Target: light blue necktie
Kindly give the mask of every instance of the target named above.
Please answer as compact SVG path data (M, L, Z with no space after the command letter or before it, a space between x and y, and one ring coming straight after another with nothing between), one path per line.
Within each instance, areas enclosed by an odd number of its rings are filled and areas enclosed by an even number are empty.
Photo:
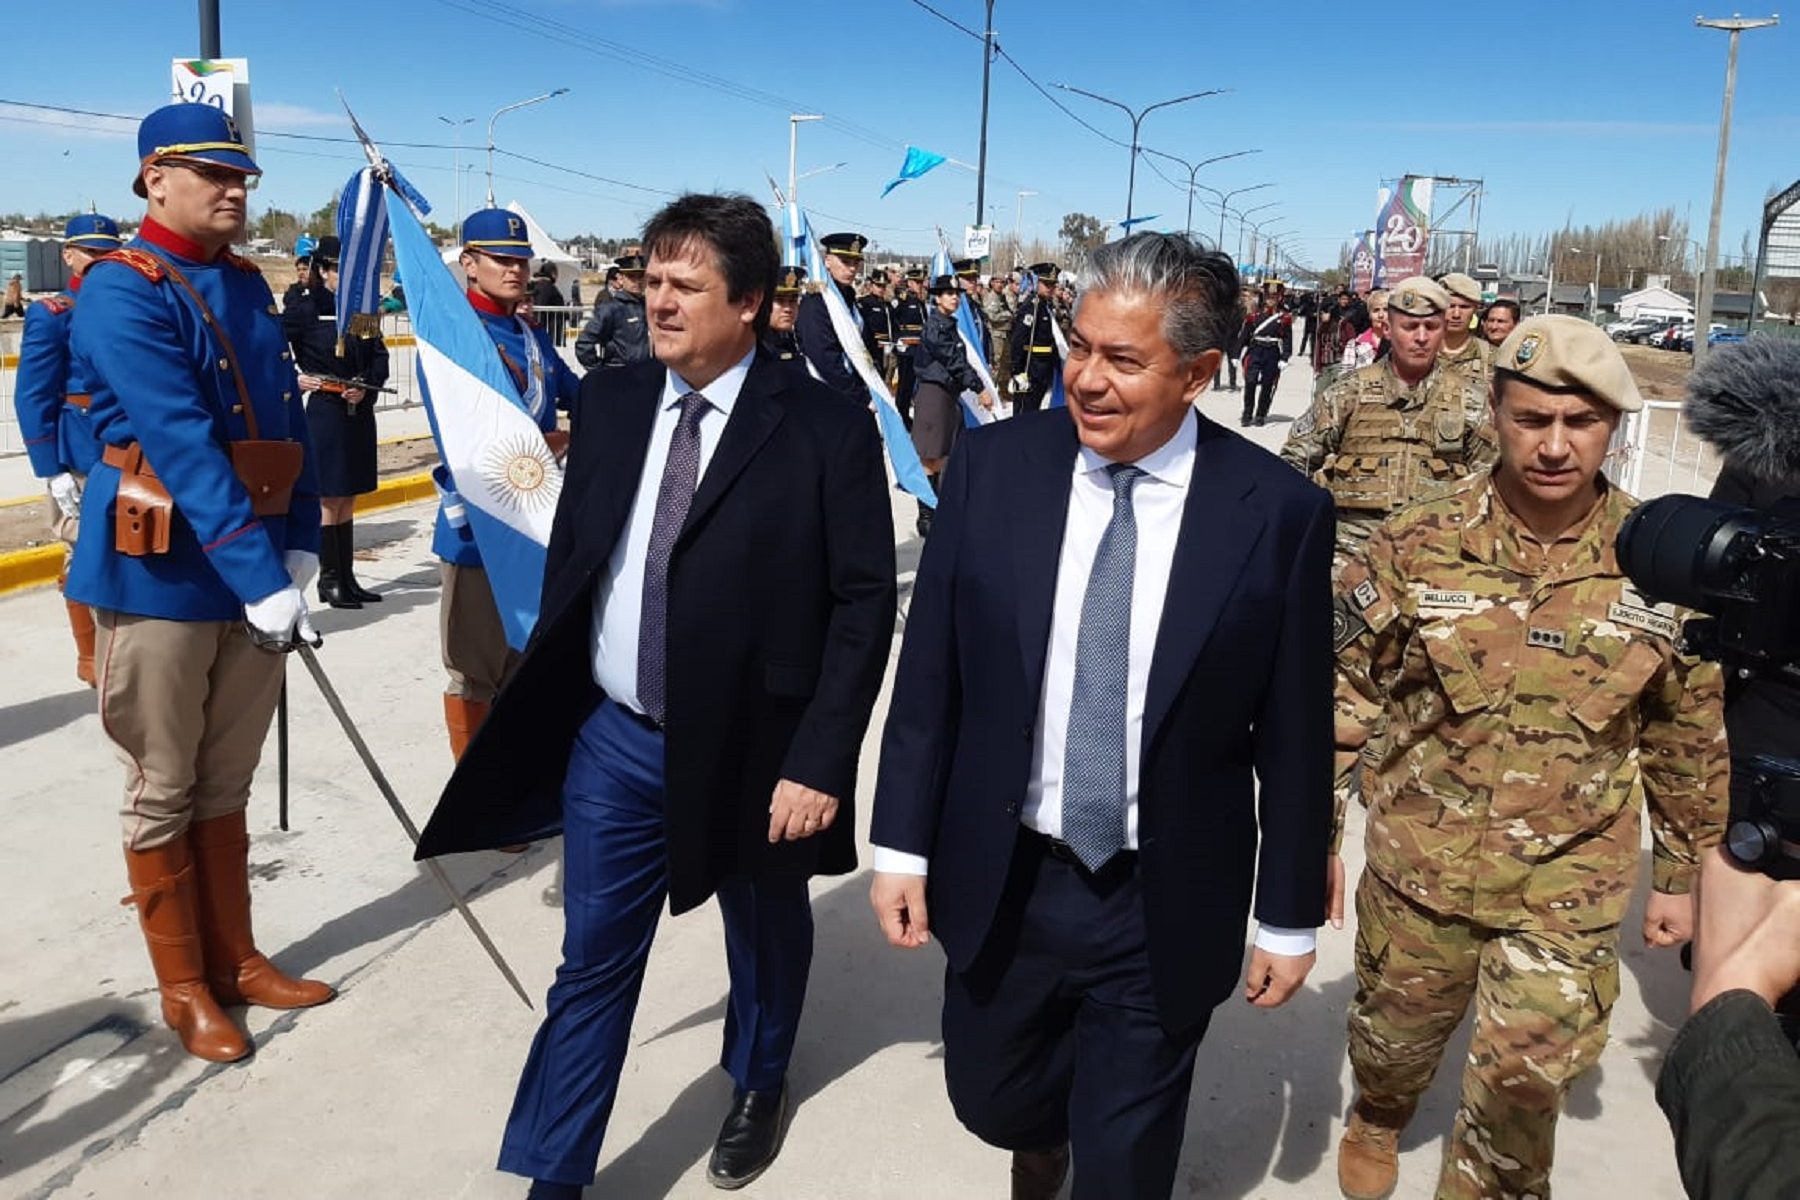
M1076 652L1074 684L1066 737L1062 792L1062 838L1090 871L1096 871L1126 845L1126 720L1131 608L1137 535L1132 500L1133 485L1145 472L1134 465L1114 464L1108 467L1114 494L1113 514L1099 544L1083 600Z

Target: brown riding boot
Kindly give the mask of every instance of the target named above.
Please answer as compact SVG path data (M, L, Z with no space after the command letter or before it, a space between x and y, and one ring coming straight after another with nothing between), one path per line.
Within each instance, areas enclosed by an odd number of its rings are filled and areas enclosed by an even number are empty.
M475 733L487 717L490 707L489 703L470 700L461 697L444 695L445 718L454 759L459 761Z
M247 858L249 843L244 812L192 824L189 834L198 880L198 910L205 951L207 982L221 1004L247 1004L278 1009L294 1009L320 1005L336 997L335 989L323 982L293 978L279 971L255 946L252 932Z
M95 658L96 626L92 611L87 605L72 601L65 601L67 613L77 650L76 672L79 680L91 688L96 686Z
M1360 1098L1353 1106L1346 1130L1340 1143L1338 1159L1338 1177L1341 1194L1349 1200L1386 1200L1396 1188L1398 1171L1398 1138L1411 1113L1376 1108Z
M1042 1151L1013 1151L1011 1163L1011 1200L1054 1200L1059 1195L1069 1170L1070 1151L1067 1143L1054 1149Z
M128 876L133 890L120 904L136 904L161 998L163 1021L175 1031L188 1052L207 1061L230 1062L246 1057L252 1050L248 1039L231 1021L208 989L196 905L196 883L186 837L148 850L126 850Z

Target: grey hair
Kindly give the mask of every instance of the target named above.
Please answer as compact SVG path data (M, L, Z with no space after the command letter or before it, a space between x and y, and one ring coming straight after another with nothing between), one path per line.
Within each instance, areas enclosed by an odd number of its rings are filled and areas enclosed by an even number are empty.
M1182 361L1190 361L1205 351L1227 347L1231 332L1244 321L1238 272L1231 258L1186 235L1143 232L1104 245L1092 252L1084 278L1083 297L1099 291L1138 294L1160 300L1164 304L1163 334Z

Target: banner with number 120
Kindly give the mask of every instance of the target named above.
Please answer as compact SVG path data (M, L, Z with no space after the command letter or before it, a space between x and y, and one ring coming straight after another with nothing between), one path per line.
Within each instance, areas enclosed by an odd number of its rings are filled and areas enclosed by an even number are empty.
M237 123L247 148L254 156L254 136L250 97L250 78L247 58L209 60L177 59L172 61L172 99L177 102L192 102L210 104L220 109Z

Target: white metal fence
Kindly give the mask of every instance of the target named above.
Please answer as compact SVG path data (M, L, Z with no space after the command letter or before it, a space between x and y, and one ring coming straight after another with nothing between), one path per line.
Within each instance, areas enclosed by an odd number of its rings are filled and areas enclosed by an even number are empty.
M1608 458L1607 470L1610 477L1639 499L1650 499L1670 492L1707 495L1721 467L1720 458L1694 434L1685 421L1680 402L1648 399L1640 412L1626 415Z

